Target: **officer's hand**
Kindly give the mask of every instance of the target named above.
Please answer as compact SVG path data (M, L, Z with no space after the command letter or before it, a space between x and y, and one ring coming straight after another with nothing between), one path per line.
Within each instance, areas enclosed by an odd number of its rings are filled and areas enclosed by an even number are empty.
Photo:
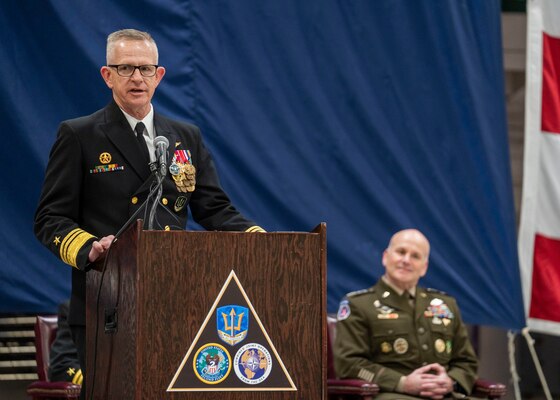
M430 368L430 374L423 379L421 386L420 395L426 397L433 399L441 399L448 393L452 391L453 387L453 381L447 374L447 372L444 367L436 363L425 366Z
M93 262L99 259L111 245L114 239L114 235L110 235L100 239L99 241L94 241L90 251L88 257L89 262Z
M419 368L413 371L413 372L406 376L403 385L403 392L407 394L416 395L422 394L421 393L423 385L425 382L435 375L429 373L432 369L433 365L431 364Z

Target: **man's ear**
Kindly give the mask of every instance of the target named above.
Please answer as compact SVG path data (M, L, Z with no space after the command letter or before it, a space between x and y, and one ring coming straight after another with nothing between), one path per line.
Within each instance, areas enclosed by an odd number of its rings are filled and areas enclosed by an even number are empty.
M160 82L165 74L166 71L165 68L160 66L160 67L157 68L156 73L156 82L158 86Z
M113 88L113 84L111 80L111 77L113 72L110 68L106 66L102 66L100 70L101 75L107 86L111 89Z

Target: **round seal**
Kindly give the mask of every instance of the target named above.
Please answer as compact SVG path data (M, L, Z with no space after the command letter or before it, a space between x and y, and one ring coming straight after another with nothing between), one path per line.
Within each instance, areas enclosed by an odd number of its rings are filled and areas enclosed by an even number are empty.
M234 369L238 378L245 383L252 385L256 385L266 380L270 373L272 368L272 359L268 350L262 345L255 343L248 343L240 348L237 352L234 358Z
M444 341L440 338L439 338L434 342L434 346L437 352L440 353L444 352L446 349L446 345Z
M406 339L404 338L398 338L393 342L393 347L396 353L399 354L405 354L408 350L409 345Z
M384 342L382 343L381 344L381 349L382 353L387 353L391 352L392 348L391 344L388 342Z
M200 381L209 384L217 384L223 381L229 374L231 370L231 357L227 350L219 344L215 343L208 343L199 348L193 358L193 366L195 374Z
M177 163L173 162L169 167L169 170L171 174L175 176L180 174L181 168Z

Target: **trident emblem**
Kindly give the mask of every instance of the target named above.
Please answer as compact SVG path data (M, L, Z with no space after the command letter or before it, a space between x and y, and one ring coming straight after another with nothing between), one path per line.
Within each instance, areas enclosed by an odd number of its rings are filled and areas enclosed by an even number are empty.
M247 335L249 321L248 320L248 309L245 307L234 305L222 306L216 310L218 335L223 341L232 346L242 341Z

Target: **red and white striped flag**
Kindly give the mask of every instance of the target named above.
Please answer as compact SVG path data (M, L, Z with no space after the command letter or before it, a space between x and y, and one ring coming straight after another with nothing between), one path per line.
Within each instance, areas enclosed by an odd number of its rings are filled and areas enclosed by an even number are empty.
M560 335L560 0L529 0L527 4L528 27L527 43L526 100L524 174L521 221L518 245L527 325L531 330Z

